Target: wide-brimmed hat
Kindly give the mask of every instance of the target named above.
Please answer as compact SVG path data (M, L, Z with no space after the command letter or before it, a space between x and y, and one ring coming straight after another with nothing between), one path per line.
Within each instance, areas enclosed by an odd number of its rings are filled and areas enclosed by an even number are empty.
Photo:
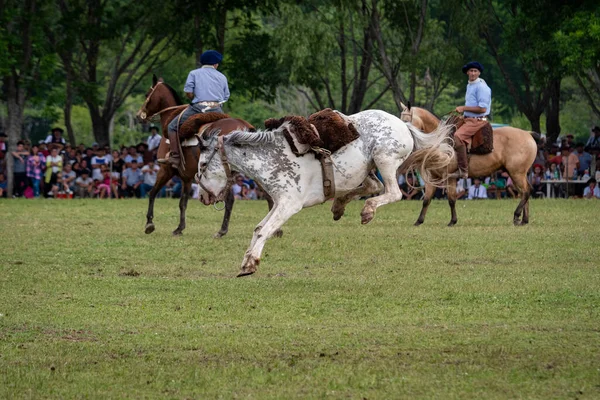
M471 61L463 66L462 68L462 72L466 74L469 69L474 68L478 69L481 72L483 72L484 68L483 67L479 62L475 61Z
M65 132L64 131L62 128L58 127L54 127L51 131L53 134L56 131L60 132L61 134Z
M204 52L203 52L200 58L200 61L202 65L212 65L221 63L223 56L218 52L214 50L208 50Z

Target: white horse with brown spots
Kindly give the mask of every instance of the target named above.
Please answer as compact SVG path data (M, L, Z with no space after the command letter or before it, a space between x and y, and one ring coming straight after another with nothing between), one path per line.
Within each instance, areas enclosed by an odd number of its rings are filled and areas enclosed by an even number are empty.
M239 276L250 275L256 271L265 242L275 232L292 216L304 208L323 203L328 199L324 196L321 164L312 153L299 157L293 154L282 132L297 129L287 121L277 129L255 132L235 131L224 137L213 131L205 132L200 139L201 152L196 179L201 187L200 193L202 201L206 206L224 198L232 183L231 168L255 179L273 199L274 206L264 219L255 228L252 240L243 260ZM420 165L414 166L420 169L425 180L431 183L427 168L443 168L451 163L454 157L454 150L448 136L449 127L441 124L434 133L425 134L391 114L376 110L368 110L346 117L361 136L332 154L335 180L335 200L331 209L336 220L342 216L347 203L355 197L381 193L381 183L370 171L377 167L383 179L384 193L366 200L361 215L362 223L366 224L372 220L378 207L400 200L402 195L397 182L397 170L410 154L416 151L427 153Z

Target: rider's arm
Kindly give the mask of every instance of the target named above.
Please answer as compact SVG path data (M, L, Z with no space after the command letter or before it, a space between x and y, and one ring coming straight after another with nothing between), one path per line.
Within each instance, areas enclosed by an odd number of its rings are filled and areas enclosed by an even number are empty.
M467 111L475 113L480 113L478 114L484 113L488 110L487 109L482 107L476 106L458 106L457 108L456 106L456 111L460 113Z

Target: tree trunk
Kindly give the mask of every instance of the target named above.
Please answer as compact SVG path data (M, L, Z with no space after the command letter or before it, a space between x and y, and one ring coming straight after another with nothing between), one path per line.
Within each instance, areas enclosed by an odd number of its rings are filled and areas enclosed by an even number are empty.
M66 87L64 115L65 128L66 128L70 144L74 147L77 145L72 125L71 118L71 114L73 102L73 97L72 78L67 71L66 82Z
M367 89L368 79L370 70L373 60L373 38L372 34L373 28L373 18L371 18L369 24L365 29L363 33L363 49L359 71L359 76L355 76L354 79L355 80L348 110L348 114L353 114L359 112L361 109ZM363 1L363 12L366 14L367 5Z
M195 15L194 20L195 44L195 51L196 65L199 69L202 65L200 59L201 59L201 55L203 51L203 39L201 29L201 21L199 15Z
M223 4L218 15L216 37L217 35L217 51L222 54L226 53L225 52L225 38L227 18L227 9L225 4Z
M416 105L416 100L415 102L416 96L416 86L417 82L416 75L416 69L413 65L413 67L411 67L410 80L410 87L409 102L410 102L412 106Z
M561 130L559 117L560 97L561 78L553 78L549 84L549 101L546 107L546 125L547 139L549 143L554 143L558 137Z
M531 127L532 131L537 132L539 133L541 129L540 120L541 114L530 114L526 115L531 125Z
M92 122L92 127L94 136L94 140L101 146L105 146L110 144L109 127L109 123L110 119L105 115L101 114L97 107L97 106L88 103L88 107L90 111L90 115Z
M6 159L7 196L10 199L13 195L14 175L14 161L10 152L16 150L17 144L21 137L22 132L25 90L19 87L18 77L14 72L4 77L4 83L7 99L7 123L6 128L8 136Z

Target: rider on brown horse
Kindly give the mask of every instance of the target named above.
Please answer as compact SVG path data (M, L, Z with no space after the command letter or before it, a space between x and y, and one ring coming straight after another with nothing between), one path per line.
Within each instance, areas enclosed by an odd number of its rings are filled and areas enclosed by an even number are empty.
M468 178L468 168L467 147L471 142L473 136L482 128L487 124L487 117L490 113L491 109L491 90L484 80L478 77L483 71L483 67L479 62L473 61L463 66L462 71L469 76L465 99L465 106L460 106L456 107L456 111L460 113L464 113L465 122L456 132L454 136L458 167L458 171L448 177L461 178Z
M200 59L202 67L191 71L188 76L184 88L187 98L191 100L191 104L178 116L171 121L168 126L168 135L170 143L170 154L168 161L174 168L178 168L180 164L179 141L178 131L182 124L193 115L201 113L212 112L217 112L222 113L221 104L227 101L230 95L227 79L221 72L216 71L223 58L221 54L213 50L208 50L203 53ZM166 163L167 159L158 159L159 163Z

